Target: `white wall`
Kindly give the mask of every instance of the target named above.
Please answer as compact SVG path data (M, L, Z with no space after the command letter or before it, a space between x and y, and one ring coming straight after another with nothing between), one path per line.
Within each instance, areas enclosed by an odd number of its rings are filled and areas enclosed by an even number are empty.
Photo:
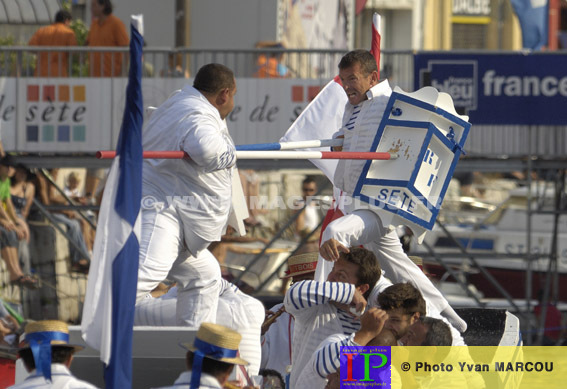
M191 0L191 47L196 48L223 49L253 49L256 42L263 40L276 40L277 26L277 0Z

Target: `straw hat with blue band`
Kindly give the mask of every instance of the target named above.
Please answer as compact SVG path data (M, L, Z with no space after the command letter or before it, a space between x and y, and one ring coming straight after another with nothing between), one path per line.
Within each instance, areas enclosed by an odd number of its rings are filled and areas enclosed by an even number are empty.
M231 364L244 365L250 364L238 356L238 349L242 335L227 327L221 325L210 323L202 323L197 333L193 344L187 343L180 344L188 350L194 352L191 379L190 389L194 389L199 388L202 368L203 358L207 358Z
M33 356L37 375L43 375L47 380L51 381L51 366L52 346L65 347L73 348L76 352L82 350L84 346L69 344L69 332L67 324L61 321L53 320L30 322L25 328L25 344L18 350L31 349Z

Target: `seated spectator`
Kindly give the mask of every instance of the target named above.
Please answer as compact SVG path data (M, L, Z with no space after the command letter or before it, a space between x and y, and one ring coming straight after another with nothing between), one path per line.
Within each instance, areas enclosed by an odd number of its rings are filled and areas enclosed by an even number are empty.
M71 199L75 203L81 205L89 205L89 199L83 195L82 191L80 188L80 180L75 172L71 172L66 179L64 190L65 195ZM77 214L77 218L80 222L84 240L90 255L92 252L95 232L88 221L84 218ZM94 214L92 211L88 211L84 214L92 220L94 220Z
M18 353L23 362L26 369L30 374L22 383L14 385L10 389L35 388L81 388L88 389L97 387L85 381L80 380L74 377L69 370L75 353L83 349L83 346L68 344L69 331L66 323L56 320L46 320L29 323L25 329L25 345L19 349ZM39 348L38 352L31 352L35 345Z
M10 190L12 202L14 206L17 215L25 220L27 220L33 201L35 194L35 185L31 182L29 180L30 171L23 165L20 164L15 167L15 172L11 179L11 186Z
M20 164L16 166L14 175L10 177L11 183L10 192L13 205L17 216L26 222L26 225L35 194L35 185L29 181L29 170L23 165ZM19 251L19 258L24 267L25 271L29 272L30 267L29 240L20 240Z
M3 204L0 207L0 240L1 246L0 253L6 264L10 277L10 281L12 285L21 286L34 289L38 288L38 281L29 275L24 274L20 266L18 254L19 241L29 239L29 230L25 221L17 216L12 203L10 193L10 175L13 175L13 163L10 156L6 156L0 160L0 200Z
M248 365L248 362L237 356L241 337L239 333L221 325L210 323L202 323L192 344L183 342L182 346L188 350L186 355L187 371L182 373L172 386L161 388L221 388L227 383L235 365Z
M65 225L69 236L75 244L69 243L69 248L72 271L87 273L90 265L90 260L87 256L89 252L84 240L80 221L77 219L81 217L74 211L59 211L51 213L51 217L56 221ZM50 185L46 178L40 174L36 174L37 184L37 191L38 197L44 205L68 205L67 200L58 192L54 186ZM50 172L53 180L56 180L59 169L51 169Z

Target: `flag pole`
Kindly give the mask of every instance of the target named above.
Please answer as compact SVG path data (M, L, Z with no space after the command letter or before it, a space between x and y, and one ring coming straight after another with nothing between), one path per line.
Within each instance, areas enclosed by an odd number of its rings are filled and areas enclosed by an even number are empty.
M139 258L140 212L142 185L142 137L143 109L141 79L142 70L143 20L142 15L133 15L131 20L130 65L123 120L116 149L116 158L111 165L100 208L97 229L88 279L81 325L82 336L87 344L100 352L100 358L104 365L105 387L111 389L132 388L132 365L133 329Z

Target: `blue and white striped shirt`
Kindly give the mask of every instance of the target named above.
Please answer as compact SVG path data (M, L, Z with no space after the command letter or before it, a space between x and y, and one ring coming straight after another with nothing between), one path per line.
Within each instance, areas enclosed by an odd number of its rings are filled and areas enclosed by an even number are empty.
M356 120L360 111L361 110L360 105L356 105L352 107L353 111L348 121L344 126L345 127L349 130L351 130L354 128Z
M290 384L292 388L299 388L298 380L302 371L321 342L330 335L338 333L343 334L349 334L357 331L361 327L358 320L329 302L344 304L351 304L356 287L352 284L331 282L319 282L306 280L295 284L288 291L284 300L286 311L295 317L295 325L292 346L292 369Z

